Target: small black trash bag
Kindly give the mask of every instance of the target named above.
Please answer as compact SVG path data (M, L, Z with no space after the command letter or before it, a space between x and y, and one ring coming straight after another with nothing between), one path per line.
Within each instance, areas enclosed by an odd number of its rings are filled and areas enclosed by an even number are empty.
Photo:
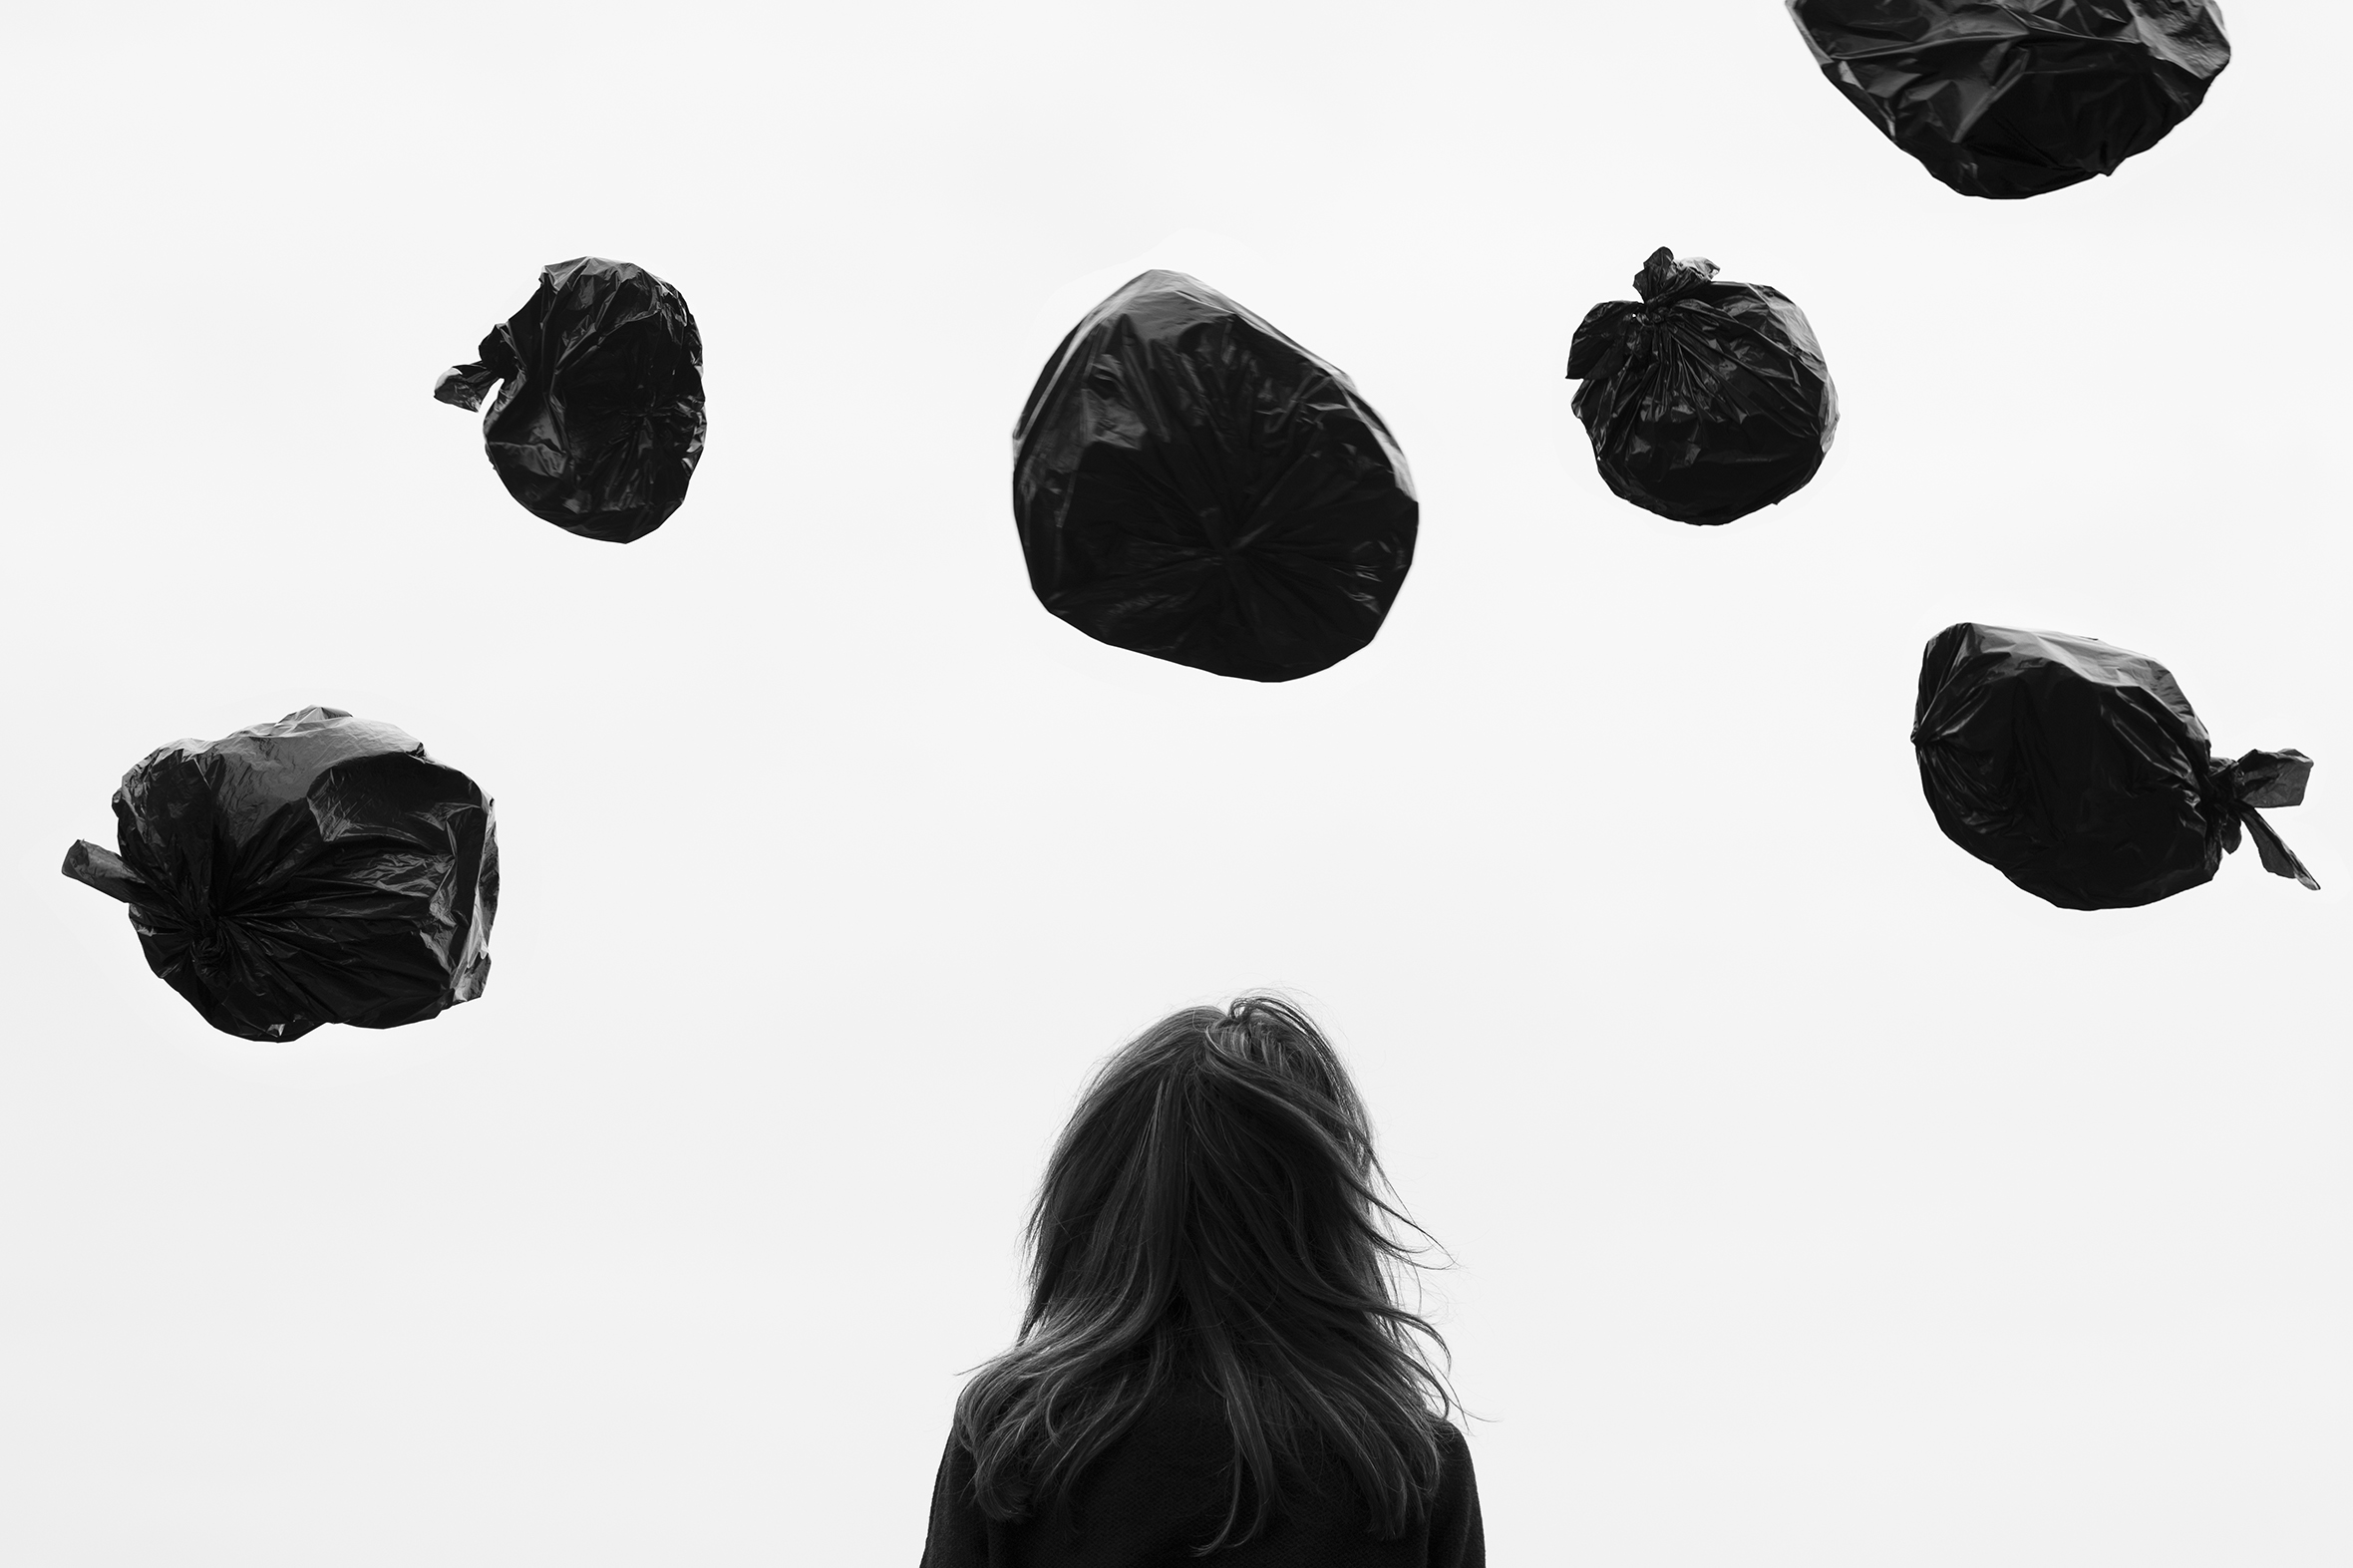
M657 528L680 506L702 451L706 427L699 332L684 300L674 287L634 264L586 256L546 267L529 302L482 341L479 361L449 369L434 389L438 400L473 411L494 383L504 382L485 419L485 445L492 464L514 498L534 515L581 536L612 542L632 542Z
M1779 291L1766 286L1715 281L1717 266L1704 258L1677 259L1663 246L1649 257L1633 281L1641 301L1612 301L1591 308L1574 335L1566 376L1581 382L1571 406L1588 431L1600 474L1618 496L1666 517L1697 525L1723 524L1790 496L1815 476L1832 443L1838 419L1836 395L1823 354L1803 311Z
M1895 144L1951 188L1969 196L2021 199L2115 171L2124 160L2150 149L2194 111L2231 56L2217 7L2205 0L1788 0L1789 8L1825 76Z
M1409 570L1419 507L1404 458L1383 422L1342 373L1219 293L1184 275L1156 269L1133 279L1082 319L1043 371L1015 428L1014 508L1034 592L1048 610L1099 641L1225 676L1272 683L1307 676L1335 664L1372 641Z
M394 727L315 706L209 744L186 740L157 751L129 772L114 796L120 856L86 840L69 850L63 872L126 903L151 967L217 1029L248 1040L290 1041L328 1022L383 1029L421 1021L482 993L491 962L486 949L500 887L492 801L465 774L430 759L419 743Z
M2066 909L2102 909L2141 906L2206 882L2247 833L2265 869L2316 889L2318 884L2255 809L2300 804L2312 762L2297 751L2250 752L2231 763L2213 759L2208 737L2172 675L2155 660L2101 642L2051 633L1960 623L1940 632L1925 648L1911 737L1926 796L1945 835L2028 891Z

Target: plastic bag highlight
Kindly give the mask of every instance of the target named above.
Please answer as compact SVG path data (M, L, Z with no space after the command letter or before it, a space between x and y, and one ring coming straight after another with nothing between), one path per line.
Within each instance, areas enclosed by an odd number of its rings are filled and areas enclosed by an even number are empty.
M1368 644L1378 631L1410 567L1419 507L1404 458L1383 422L1342 373L1223 295L1182 274L1155 269L1132 280L1096 307L1070 333L1038 379L1015 429L1014 508L1033 589L1046 609L1098 641L1225 676L1269 683L1323 671Z
M2150 149L2196 110L2231 56L2217 7L2205 0L1788 0L1790 11L1824 75L1889 139L1947 185L1965 195L2001 199L2028 197L2115 171L2126 159Z
M1937 635L1924 650L1912 737L1925 795L1944 834L2024 889L2066 909L2109 909L2145 905L2210 880L2223 855L2251 835L2264 869L2316 889L2319 885L2256 810L2301 803L2312 761L2296 751L2250 752L2232 762L2216 762L2205 730L2169 671L2153 659L2091 639L1960 622Z
M150 965L215 1028L246 1040L291 1041L328 1022L383 1029L422 1021L482 993L490 967L487 945L500 887L492 801L465 774L430 759L421 744L394 727L315 706L209 744L183 740L154 753L127 773L114 797L120 855L84 840L68 851L64 873L126 903Z
M659 527L681 504L703 448L706 427L699 332L679 290L637 265L585 256L543 268L536 291L515 315L483 338L478 361L447 370L434 388L437 400L475 410L494 383L504 383L484 422L486 453L511 495L532 514L580 536L612 542L632 542Z
M1838 419L1837 398L1822 351L1802 310L1778 290L1761 285L1715 281L1717 266L1704 258L1678 259L1664 246L1649 257L1633 281L1641 301L1612 301L1591 308L1573 338L1566 376L1581 382L1571 406L1590 436L1598 471L1615 494L1657 514L1695 525L1721 525L1786 498L1814 478L1832 443Z

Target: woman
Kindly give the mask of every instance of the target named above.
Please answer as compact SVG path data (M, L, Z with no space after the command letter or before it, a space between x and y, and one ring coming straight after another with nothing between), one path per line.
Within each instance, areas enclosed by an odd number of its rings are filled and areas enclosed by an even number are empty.
M1471 1461L1461 1433L1443 1414L1455 1402L1413 1337L1437 1332L1393 1301L1387 1265L1410 1258L1379 1221L1403 1216L1375 1189L1381 1175L1364 1109L1334 1051L1300 1012L1275 997L1244 996L1227 1008L1180 1011L1145 1033L1103 1066L1053 1152L1030 1222L1031 1290L1019 1337L964 1389L936 1483L922 1568L1134 1568L1204 1556L1222 1568L1482 1568L1485 1544Z

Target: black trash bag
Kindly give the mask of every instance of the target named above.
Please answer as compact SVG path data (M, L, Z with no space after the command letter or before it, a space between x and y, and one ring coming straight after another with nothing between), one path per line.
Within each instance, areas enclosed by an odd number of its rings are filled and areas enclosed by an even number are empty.
M1048 610L1099 641L1228 677L1278 683L1322 671L1370 643L1409 571L1419 506L1404 458L1384 423L1343 374L1221 294L1182 274L1155 269L1132 280L1080 321L1041 374L1015 429L1014 507L1034 592Z
M2297 751L2249 752L2232 763L2214 760L2207 734L2168 669L2151 659L2091 639L1960 622L1937 635L1925 648L1911 737L1926 796L1945 835L2023 888L2061 907L2086 910L2142 906L2205 882L2247 833L2265 869L2316 889L2318 884L2255 809L2300 804L2312 762Z
M545 267L535 293L517 313L483 339L479 361L447 370L435 387L436 399L475 410L494 383L504 382L484 421L487 454L511 495L531 513L580 536L613 542L632 542L657 528L680 506L703 448L706 427L699 332L683 298L673 286L632 264L587 256Z
M2021 199L2113 172L2124 160L2150 149L2194 111L2231 56L2218 10L2209 0L1788 0L1790 10L1825 76L1895 144L1951 188L1969 196Z
M83 840L67 854L63 872L126 903L150 965L217 1030L251 1040L291 1041L328 1022L383 1029L418 1022L481 995L491 964L486 948L500 888L492 801L465 774L429 759L420 743L393 727L315 706L209 744L186 740L155 752L129 772L114 796L120 855Z
M1695 525L1724 524L1789 496L1814 478L1832 443L1838 419L1837 398L1820 345L1801 309L1778 290L1760 285L1714 281L1717 265L1703 258L1676 259L1664 246L1651 255L1633 281L1642 302L1614 301L1592 307L1574 334L1566 376L1582 382L1571 404L1592 442L1597 469L1615 494L1655 513Z

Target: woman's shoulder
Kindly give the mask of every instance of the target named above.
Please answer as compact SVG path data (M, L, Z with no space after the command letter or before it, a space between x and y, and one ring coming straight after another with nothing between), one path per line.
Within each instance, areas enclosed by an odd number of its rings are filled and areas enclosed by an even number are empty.
M1455 1422L1444 1415L1433 1412L1429 1419L1439 1450L1443 1485L1470 1483L1472 1475L1472 1457L1466 1434Z
M1431 1411L1426 1418L1431 1429L1442 1445L1468 1452L1467 1436L1456 1422L1441 1412Z

